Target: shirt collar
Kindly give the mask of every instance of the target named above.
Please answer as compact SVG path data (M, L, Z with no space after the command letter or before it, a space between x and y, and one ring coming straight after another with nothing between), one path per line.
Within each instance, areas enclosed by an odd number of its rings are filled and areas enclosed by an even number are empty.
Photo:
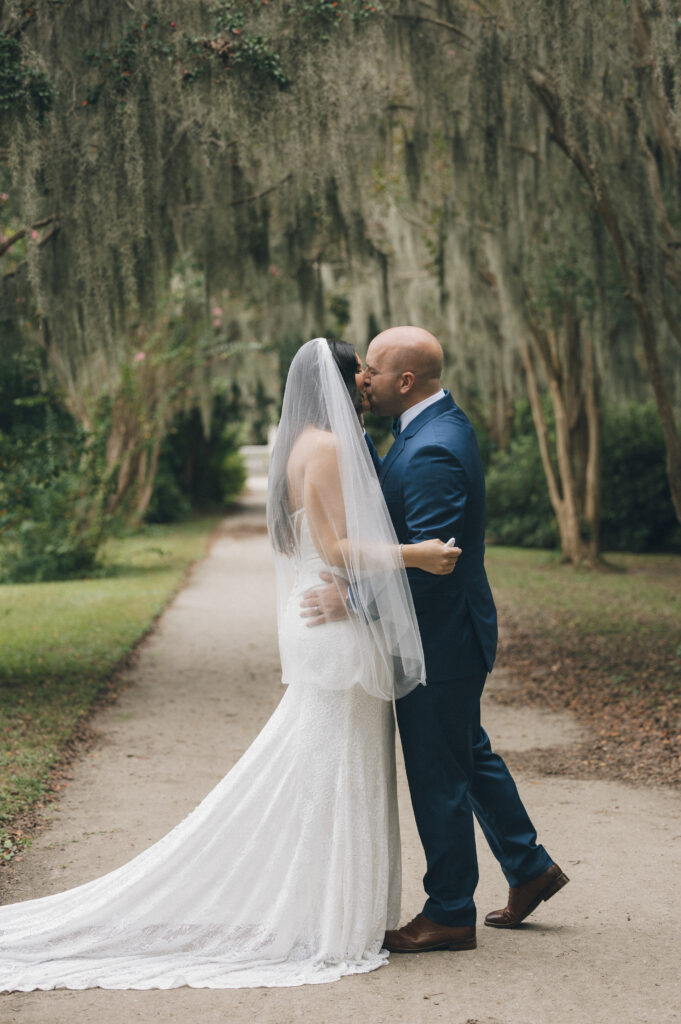
M422 412L428 407L446 396L444 389L440 389L436 394L429 396L425 399L407 409L400 417L400 432L404 431L410 422L411 422Z

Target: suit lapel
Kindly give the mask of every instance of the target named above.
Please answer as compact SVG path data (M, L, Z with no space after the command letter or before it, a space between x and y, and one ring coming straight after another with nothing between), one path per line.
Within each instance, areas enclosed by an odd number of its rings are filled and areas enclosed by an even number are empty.
M404 447L406 440L406 431L397 437L383 460L379 479L381 482L385 478L386 474Z
M455 403L449 391L446 391L443 398L429 406L409 423L405 430L400 433L383 460L380 476L381 483L404 448L407 440L416 434L425 425L438 416L447 411L457 408Z

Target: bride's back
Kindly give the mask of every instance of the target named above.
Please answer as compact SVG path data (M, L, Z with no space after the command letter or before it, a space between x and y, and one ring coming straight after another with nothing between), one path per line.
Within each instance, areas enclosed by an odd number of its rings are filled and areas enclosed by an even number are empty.
M333 434L329 431L322 430L312 425L304 429L295 442L291 451L287 465L287 478L290 509L291 513L303 508L305 503L305 492L306 476L309 472L314 476L319 470L321 462L335 457L335 444Z

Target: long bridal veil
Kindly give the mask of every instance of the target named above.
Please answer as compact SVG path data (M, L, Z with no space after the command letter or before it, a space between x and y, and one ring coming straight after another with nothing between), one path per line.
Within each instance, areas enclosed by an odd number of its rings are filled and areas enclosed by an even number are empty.
M332 456L337 460L341 508L339 516L337 490L330 494L320 490L313 496L317 505L345 536L343 564L333 571L350 582L356 613L349 618L355 641L347 645L346 671L329 672L310 662L307 670L322 688L348 688L358 684L371 694L390 700L404 696L425 679L424 660L416 617L398 542L353 403L325 338L316 338L302 346L295 355L288 374L279 427L270 462L267 515L269 535L274 549L277 577L278 619L280 629L284 684L292 677L300 678L301 665L307 664L305 637L295 647L290 641L297 628L291 614L296 605L290 598L295 589L298 564L297 527L288 478L290 454L303 433L312 429L333 437Z
M165 989L181 986L225 988L314 984L375 969L385 962L383 931L396 926L399 917L400 863L394 755L394 720L388 698L406 692L423 679L423 662L415 618L395 538L352 404L326 342L318 339L302 347L291 369L273 463L267 516L278 575L279 637L284 682L289 683L274 714L237 764L177 827L126 865L71 890L0 908L0 991L57 988ZM300 617L299 597L327 568L306 521L306 510L291 507L285 472L293 446L306 428L332 439L341 483L343 516L345 564L337 568L353 587L358 614L311 630Z

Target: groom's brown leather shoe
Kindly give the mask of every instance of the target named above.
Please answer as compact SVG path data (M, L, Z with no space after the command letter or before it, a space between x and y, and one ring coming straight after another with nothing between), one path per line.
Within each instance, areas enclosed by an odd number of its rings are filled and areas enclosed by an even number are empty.
M388 951L395 953L412 953L442 950L468 950L476 948L476 930L474 926L456 927L440 925L420 914L407 925L399 929L386 932L383 945Z
M548 900L567 884L569 879L555 863L535 879L523 885L509 888L508 904L505 908L489 913L485 919L485 925L497 928L515 928L531 913L536 909L540 902Z

